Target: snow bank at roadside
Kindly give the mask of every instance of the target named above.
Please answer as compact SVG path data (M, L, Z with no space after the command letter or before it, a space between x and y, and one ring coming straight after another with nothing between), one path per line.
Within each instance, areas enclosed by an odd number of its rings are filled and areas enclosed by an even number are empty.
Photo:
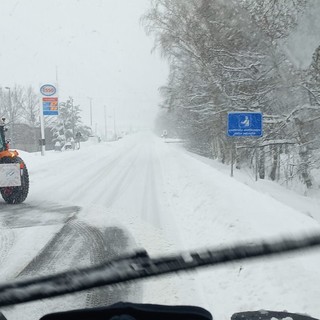
M194 248L206 246L214 246L218 247L242 241L253 241L257 239L271 239L280 237L284 235L300 235L320 230L318 222L285 204L289 199L281 202L266 193L231 178L228 173L222 172L212 164L212 167L200 161L181 149L159 144L159 149L162 155L162 172L165 177L168 200L167 207L175 217L183 243L184 248ZM203 306L209 308L217 319L227 319L233 312L245 310L271 309L307 313L319 318L320 314L320 308L319 304L320 290L318 284L320 280L320 272L318 266L320 262L320 256L319 249L311 252L298 253L275 259L264 259L254 262L236 263L198 272L197 280L202 288L205 299ZM292 192L292 201L296 200Z

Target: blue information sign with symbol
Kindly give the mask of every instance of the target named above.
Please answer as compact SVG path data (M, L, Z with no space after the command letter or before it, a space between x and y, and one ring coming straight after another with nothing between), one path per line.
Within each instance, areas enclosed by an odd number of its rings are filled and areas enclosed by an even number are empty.
M243 112L229 112L228 115L228 128L227 132L228 136L235 137L260 137L263 135L262 122L262 113L254 112L255 113Z

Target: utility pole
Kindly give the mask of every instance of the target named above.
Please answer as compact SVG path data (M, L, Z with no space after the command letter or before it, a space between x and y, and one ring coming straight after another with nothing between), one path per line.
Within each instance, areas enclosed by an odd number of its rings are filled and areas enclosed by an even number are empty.
M70 101L72 109L72 137L74 140L75 136L75 122L74 107L73 100L71 97Z
M113 114L114 122L114 133L115 141L117 139L116 128L116 121L115 108L113 108L113 110L114 116Z
M58 88L58 66L56 66L56 82Z
M88 98L90 102L90 121L91 131L92 129L92 102L93 98L89 97Z
M104 108L104 116L105 130L105 141L107 141L107 109L105 105Z
M9 87L5 87L5 89L7 89L9 93L8 94L8 100L9 112L10 116L12 115L12 111L11 98L11 88ZM13 133L14 127L13 120L12 118L8 121L12 122L10 124L10 143L12 142L13 138Z

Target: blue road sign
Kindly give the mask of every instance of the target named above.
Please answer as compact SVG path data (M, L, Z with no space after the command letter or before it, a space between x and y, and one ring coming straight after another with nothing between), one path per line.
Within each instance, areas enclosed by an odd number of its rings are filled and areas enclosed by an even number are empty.
M260 137L263 135L262 122L262 113L254 112L255 113L243 112L229 112L228 115L228 128L227 132L228 136L235 137Z

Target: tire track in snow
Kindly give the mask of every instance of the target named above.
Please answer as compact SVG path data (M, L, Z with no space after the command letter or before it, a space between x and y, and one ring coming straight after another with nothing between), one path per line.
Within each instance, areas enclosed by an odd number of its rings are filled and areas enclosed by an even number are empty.
M7 257L9 252L13 246L15 242L15 234L13 230L9 227L7 225L4 218L6 211L5 213L4 209L9 206L6 204L1 204L0 207L1 211L0 216L0 267L2 266L5 261Z
M76 255L76 251L72 252L71 250L74 245L79 247L74 249L79 249L80 245L83 240L89 240L85 230L85 227L80 225L74 218L71 218L53 237L37 255L31 262L27 264L17 276L18 277L41 275L62 271L72 266L73 259L74 261L77 256L71 256ZM70 260L68 261L60 261L62 260ZM70 266L66 263L72 264ZM77 262L81 262L81 260Z
M135 284L122 284L118 286L110 286L99 288L93 289L88 292L87 297L86 303L88 307L99 307L112 304L121 301L133 301L131 300L142 301L142 286ZM105 240L105 249L103 253L103 261L111 260L124 254L129 246L129 239L125 232L117 227L108 227L103 231L103 235ZM92 262L97 263L96 260Z
M64 207L54 204L47 203L45 207L41 204L40 206L29 203L24 203L19 205L13 205L1 204L0 207L1 212L0 217L0 266L4 267L11 250L19 239L19 236L23 234L23 231L16 231L16 229L20 229L38 226L59 225L66 222L68 218L77 214L80 208L75 206L69 207ZM6 276L10 276L7 273Z
M111 159L105 163L101 168L97 167L95 172L93 176L90 169L85 175L81 177L81 181L85 181L86 183L79 186L77 188L72 195L70 199L74 201L80 198L85 198L89 190L93 190L105 192L106 188L99 188L100 183L106 179L109 175L113 173L114 169L118 168L121 162L126 161L126 158L130 157L131 153L136 150L137 146L135 146L128 152L126 149L125 151L121 150L121 151L116 157ZM108 188L109 188L111 184L109 181ZM89 196L92 194L91 191ZM94 198L97 199L97 197ZM93 202L95 201L90 201Z
M144 186L144 190L142 202L142 207L141 214L142 218L154 225L156 227L161 228L160 209L157 186L156 181L156 175L154 165L156 158L154 157L153 150L150 150L147 159L147 163L145 177Z
M127 164L125 169L121 170L121 173L117 175L116 176L112 182L111 187L109 189L107 194L103 201L103 204L107 207L111 207L114 202L118 199L119 195L122 195L128 188L130 184L129 178L128 180L129 175L133 173L132 169L137 161L139 154L137 149L133 159L129 162ZM115 167L118 168L120 167ZM101 189L104 190L106 189Z
M84 223L75 218L71 218L31 262L27 264L17 276L19 278L26 278L34 276L39 276L63 271L71 268L84 266L103 262L124 254L127 250L130 241L128 235L122 230L117 227L108 227L102 230ZM134 287L131 285L122 285L118 287L105 287L93 289L86 292L81 292L74 294L38 302L33 302L14 307L4 308L8 311L14 311L13 309L23 308L27 313L30 312L34 316L34 310L39 310L39 315L60 310L66 310L72 308L80 308L97 306L101 306L114 303L121 300L128 300L135 295L141 296L141 287Z
M32 227L38 226L59 225L66 223L68 219L77 215L81 208L78 206L62 206L58 204L46 202L46 203L29 202L17 205L4 205L3 208L0 204L1 214L1 220L3 225L8 228L12 229Z
M130 185L130 181L128 178L132 172L132 168L134 167L138 157L141 146L136 145L128 152L126 152L124 156L114 159L105 166L105 170L100 170L95 174L95 178L90 180L86 187L87 190L95 190L94 194L92 191L87 194L85 194L81 191L74 196L73 201L80 200L85 202L87 207L88 204L101 205L105 207L106 209L111 207L113 203L119 199Z
M9 228L0 229L0 268L5 261L11 248L12 248L15 242L15 235L13 231Z
M79 254L81 252L81 248L84 237L77 231L77 227L74 222L75 218L71 218L52 238L43 248L20 272L16 274L16 278L28 278L37 276L41 276L58 272L65 270L73 266L84 266L89 260ZM61 298L47 299L43 301L34 302L8 307L3 309L10 314L10 312L16 312L20 315L23 311L24 318L40 318L44 313L53 312L59 310L65 310L69 307L74 308L82 308L85 304L85 294L81 293L77 293L71 296L65 296Z

